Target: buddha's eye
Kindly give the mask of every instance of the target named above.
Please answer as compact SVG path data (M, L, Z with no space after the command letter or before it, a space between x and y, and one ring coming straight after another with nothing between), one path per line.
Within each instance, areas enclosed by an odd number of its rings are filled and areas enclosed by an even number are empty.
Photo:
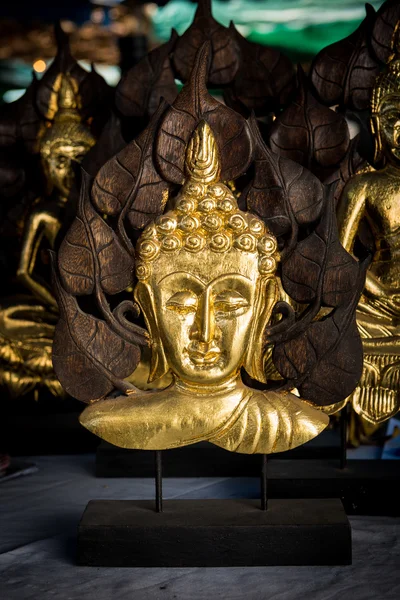
M180 314L184 314L195 313L197 309L198 300L196 295L192 292L188 291L176 292L167 302L166 305L166 309L174 311Z
M224 290L215 297L214 302L214 307L216 316L222 318L226 318L230 316L238 316L244 313L249 307L249 302L238 291L232 290Z

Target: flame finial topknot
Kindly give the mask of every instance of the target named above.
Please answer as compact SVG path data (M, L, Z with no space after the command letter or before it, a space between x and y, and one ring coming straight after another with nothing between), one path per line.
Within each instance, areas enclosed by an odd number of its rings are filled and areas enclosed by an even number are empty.
M220 172L220 168L217 144L213 133L209 125L203 119L194 132L187 147L186 158L186 168L187 180L191 180L200 183L207 184L219 181Z

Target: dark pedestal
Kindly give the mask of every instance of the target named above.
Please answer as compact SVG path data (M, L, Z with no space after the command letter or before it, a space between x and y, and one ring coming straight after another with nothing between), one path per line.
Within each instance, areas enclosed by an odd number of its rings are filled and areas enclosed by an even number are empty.
M261 511L259 500L171 500L165 502L163 513L155 513L153 501L132 501L94 500L88 504L79 526L78 541L78 565L113 567L187 567L202 566L207 567L286 565L342 565L351 564L351 529L342 505L339 499L309 499L291 500L269 500L268 511Z
M268 463L268 493L271 498L341 498L347 514L356 515L375 515L400 516L400 507L395 490L399 489L400 479L400 462L395 460L348 460L346 468L340 469L336 460L277 460L271 459Z

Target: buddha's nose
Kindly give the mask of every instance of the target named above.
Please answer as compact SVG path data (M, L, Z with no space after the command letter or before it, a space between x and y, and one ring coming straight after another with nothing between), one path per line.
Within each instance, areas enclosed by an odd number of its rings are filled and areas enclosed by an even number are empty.
M201 296L193 325L190 332L190 339L206 344L209 344L214 339L215 333L215 319L214 310L211 303L210 291L206 290Z

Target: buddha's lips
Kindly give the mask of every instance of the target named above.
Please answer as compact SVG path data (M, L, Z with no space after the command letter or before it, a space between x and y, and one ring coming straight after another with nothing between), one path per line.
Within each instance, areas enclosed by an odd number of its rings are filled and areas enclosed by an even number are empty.
M214 348L206 352L197 351L192 349L187 351L190 359L194 364L199 365L209 365L214 364L220 359L221 352L218 348Z

